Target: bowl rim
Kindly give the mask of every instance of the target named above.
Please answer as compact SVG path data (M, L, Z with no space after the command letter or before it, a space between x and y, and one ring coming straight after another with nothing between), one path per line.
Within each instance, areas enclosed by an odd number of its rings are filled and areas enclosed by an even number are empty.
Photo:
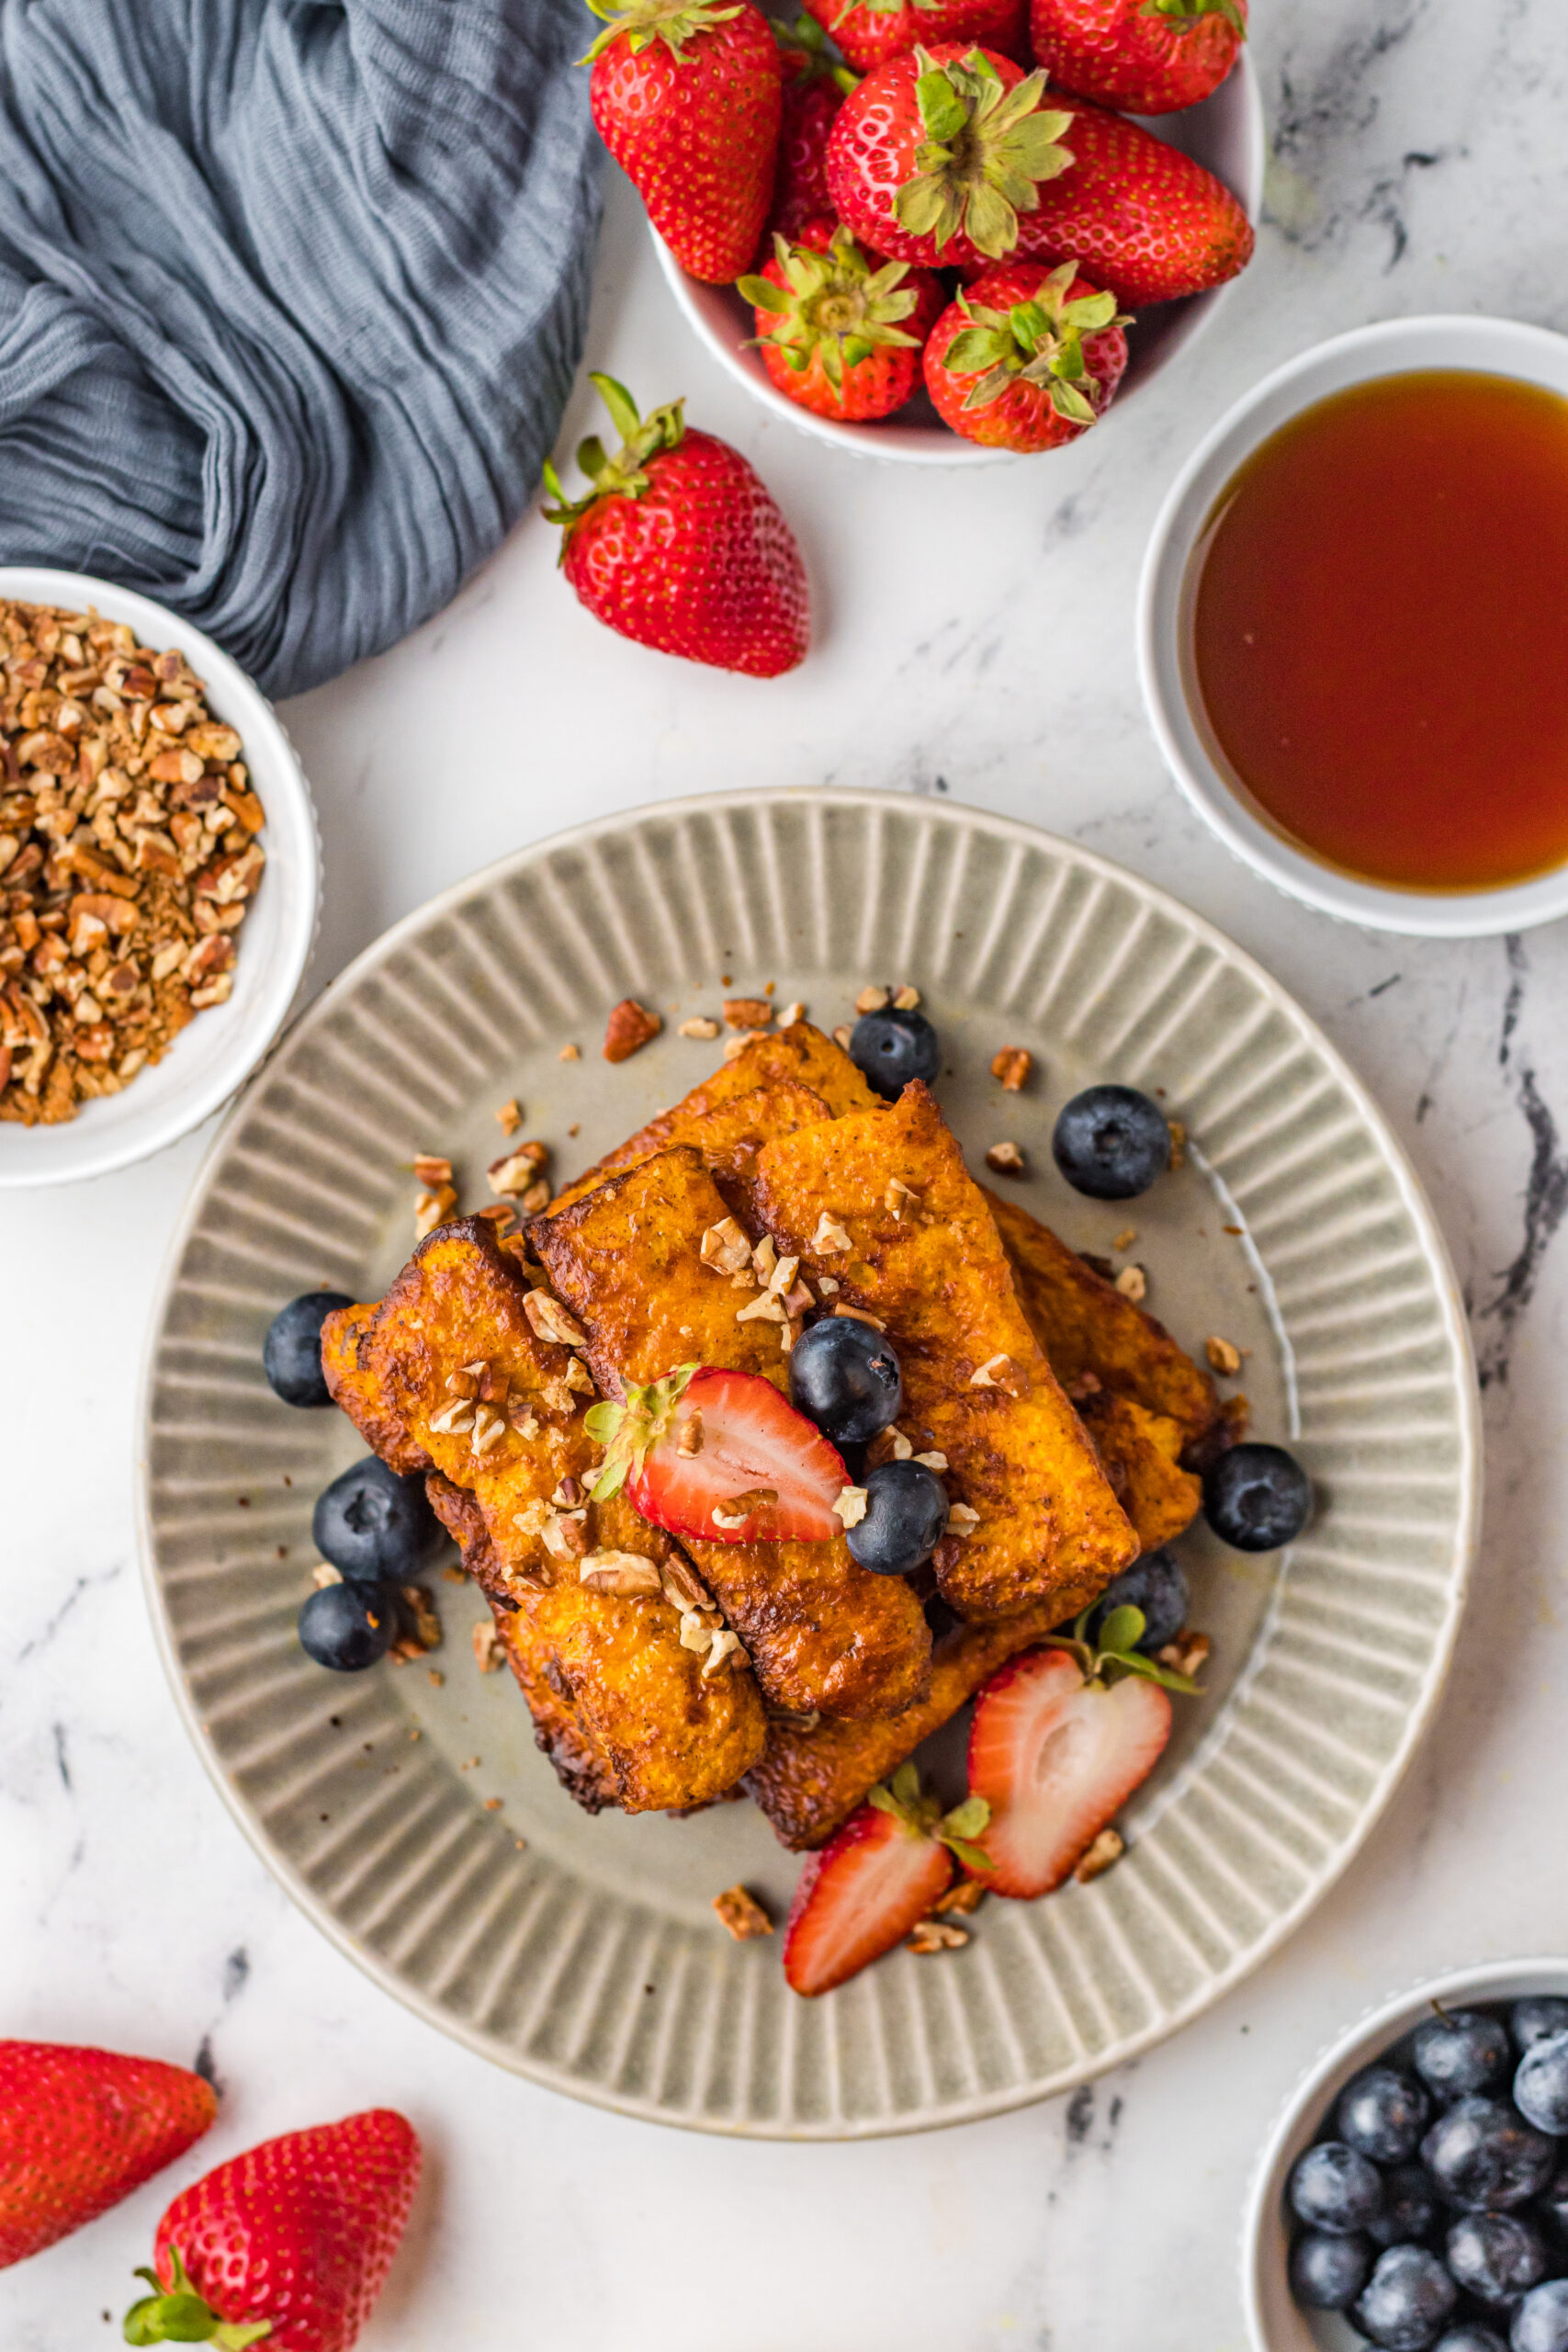
M1568 1957L1539 1955L1480 1961L1449 1969L1371 2003L1352 2023L1331 2039L1303 2069L1278 2112L1255 2165L1245 2204L1240 2242L1241 2301L1251 2352L1295 2352L1267 2331L1269 2284L1282 2285L1287 2236L1281 2208L1286 2175L1296 2155L1309 2143L1331 2098L1359 2068L1410 2030L1433 2003L1459 1999L1503 2001L1538 1993L1568 1994ZM1264 2274L1278 2266L1272 2283Z
M832 447L883 462L953 468L1025 461L1032 453L982 447L942 426L900 424L897 418L857 423L818 416L777 390L761 366L752 364L743 345L719 335L704 314L700 295L732 290L690 278L649 220L649 232L663 277L694 335L726 372L767 409L810 437ZM1255 230L1261 216L1268 143L1260 82L1248 45L1244 45L1224 82L1201 104L1208 105L1234 83L1239 105L1245 166L1235 193ZM1189 322L1170 361L1209 331L1221 306L1230 300L1241 279L1234 278L1206 292L1186 298L1180 306ZM1111 405L1105 422L1111 422L1142 386L1135 383ZM1156 131L1158 121L1178 121L1197 108L1161 118L1137 118L1142 125Z
M204 1076L172 1091L158 1118L130 1137L111 1118L89 1123L81 1116L49 1132L75 1141L75 1151L58 1153L68 1164L38 1170L0 1164L0 1192L40 1190L103 1176L152 1156L175 1142L225 1104L269 1054L285 1025L314 944L321 902L321 854L318 820L309 783L289 736L266 695L237 662L192 621L142 593L92 575L45 565L0 565L0 599L79 609L94 606L110 619L130 623L148 645L178 646L221 703L225 718L236 727L258 783L265 770L265 842L269 863L289 875L289 889L280 894L279 937L269 962L258 974L227 1049ZM130 1100L117 1095L104 1109Z
M1294 845L1243 802L1203 744L1182 679L1183 609L1193 550L1217 499L1240 465L1276 432L1320 401L1385 376L1440 367L1505 376L1568 396L1568 337L1551 328L1484 312L1424 312L1365 323L1309 346L1262 377L1223 414L1197 444L1168 489L1146 546L1137 595L1136 648L1145 714L1167 766L1190 804L1240 862L1288 894L1326 913L1388 933L1445 938L1484 936L1531 927L1568 913L1568 859L1545 874L1497 888L1461 891L1406 890L1347 875ZM1415 356L1437 341L1450 346L1444 358Z

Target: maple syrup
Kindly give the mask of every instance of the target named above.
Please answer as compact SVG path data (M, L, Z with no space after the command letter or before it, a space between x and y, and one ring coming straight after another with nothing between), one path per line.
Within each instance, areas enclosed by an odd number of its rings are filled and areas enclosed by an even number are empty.
M1418 371L1376 379L1315 403L1267 440L1238 470L1217 503L1198 551L1190 651L1203 712L1234 775L1276 828L1324 863L1385 885L1434 891L1498 887L1538 875L1568 860L1568 399L1513 379L1469 371Z

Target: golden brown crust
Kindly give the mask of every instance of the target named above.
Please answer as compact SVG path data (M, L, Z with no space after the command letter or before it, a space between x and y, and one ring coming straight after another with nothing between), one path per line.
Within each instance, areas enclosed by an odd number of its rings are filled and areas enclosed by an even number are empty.
M1111 1486L1135 1530L1142 1552L1151 1551L1179 1536L1191 1523L1201 1503L1201 1480L1179 1465L1183 1436L1180 1424L1169 1417L1153 1414L1134 1400L1100 1389L1076 1398L1077 1409L1090 1435Z
M782 1250L799 1255L807 1275L836 1281L839 1303L868 1311L887 1329L902 1363L907 1404L899 1424L917 1444L946 1454L950 1493L979 1516L967 1537L945 1537L935 1560L942 1598L965 1617L1007 1616L1037 1601L1049 1602L1057 1620L1075 1614L1136 1554L1137 1541L1022 1311L990 1211L932 1097L919 1082L906 1087L897 1104L810 1126L767 1145L756 1160L757 1210ZM835 1226L851 1246L836 1246Z
M590 1334L590 1362L602 1386L659 1379L684 1362L755 1374L787 1390L787 1366L776 1322L737 1319L737 1311L760 1295L701 1261L702 1236L729 1214L696 1148L682 1145L619 1175L532 1229L554 1288ZM745 1544L691 1542L687 1547L750 1653L762 1691L773 1704L795 1711L864 1715L903 1707L924 1689L931 1641L919 1605L902 1580L874 1577L856 1567L841 1537L829 1542Z
M681 1644L682 1611L659 1593L622 1597L578 1582L578 1549L631 1552L660 1566L678 1550L663 1532L646 1526L622 1497L603 1507L580 1501L566 1517L551 1502L567 1480L585 1483L597 1454L582 1426L582 1396L568 1385L569 1349L537 1337L524 1308L529 1287L515 1261L497 1247L490 1223L475 1217L441 1226L422 1245L367 1321L359 1308L329 1318L323 1358L330 1388L373 1444L391 1429L400 1452L470 1495L486 1535L486 1589L529 1613L531 1650L610 1763L620 1802L628 1812L693 1805L728 1790L761 1752L766 1730L756 1684L749 1671L723 1670L705 1679L700 1655ZM476 1384L497 1400L489 1409L515 1417L480 1455L474 1452L475 1429L461 1409L460 1385L476 1385L475 1363L483 1367Z
M826 1104L829 1116L871 1108L876 1100L847 1053L811 1024L801 1021L752 1040L672 1108L660 1115L561 1191L549 1211L556 1215L610 1177L674 1146L704 1141L694 1130L706 1115L759 1088L797 1087L809 1090Z
M1125 1297L1024 1208L983 1188L1008 1252L1021 1304L1057 1377L1072 1391L1092 1376L1105 1388L1180 1425L1183 1449L1201 1442L1219 1416L1220 1405L1213 1383L1182 1351L1156 1319Z

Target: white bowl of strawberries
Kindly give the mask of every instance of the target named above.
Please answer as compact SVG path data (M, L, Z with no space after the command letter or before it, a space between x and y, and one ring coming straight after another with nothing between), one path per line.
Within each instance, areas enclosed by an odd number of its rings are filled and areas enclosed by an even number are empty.
M660 261L679 305L718 361L754 394L807 433L886 459L954 465L1065 446L1159 371L1201 331L1251 254L1266 155L1261 105L1246 46L1242 0L1096 0L814 1L794 29L772 27L749 0L627 0L599 44L593 91L595 120L647 202Z

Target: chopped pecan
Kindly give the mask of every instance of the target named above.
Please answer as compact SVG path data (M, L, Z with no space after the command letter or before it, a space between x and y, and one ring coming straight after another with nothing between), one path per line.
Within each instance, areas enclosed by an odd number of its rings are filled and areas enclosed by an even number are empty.
M639 1050L660 1033L662 1023L660 1016L628 997L615 1006L608 1017L603 1050L604 1058L613 1063L622 1062Z

